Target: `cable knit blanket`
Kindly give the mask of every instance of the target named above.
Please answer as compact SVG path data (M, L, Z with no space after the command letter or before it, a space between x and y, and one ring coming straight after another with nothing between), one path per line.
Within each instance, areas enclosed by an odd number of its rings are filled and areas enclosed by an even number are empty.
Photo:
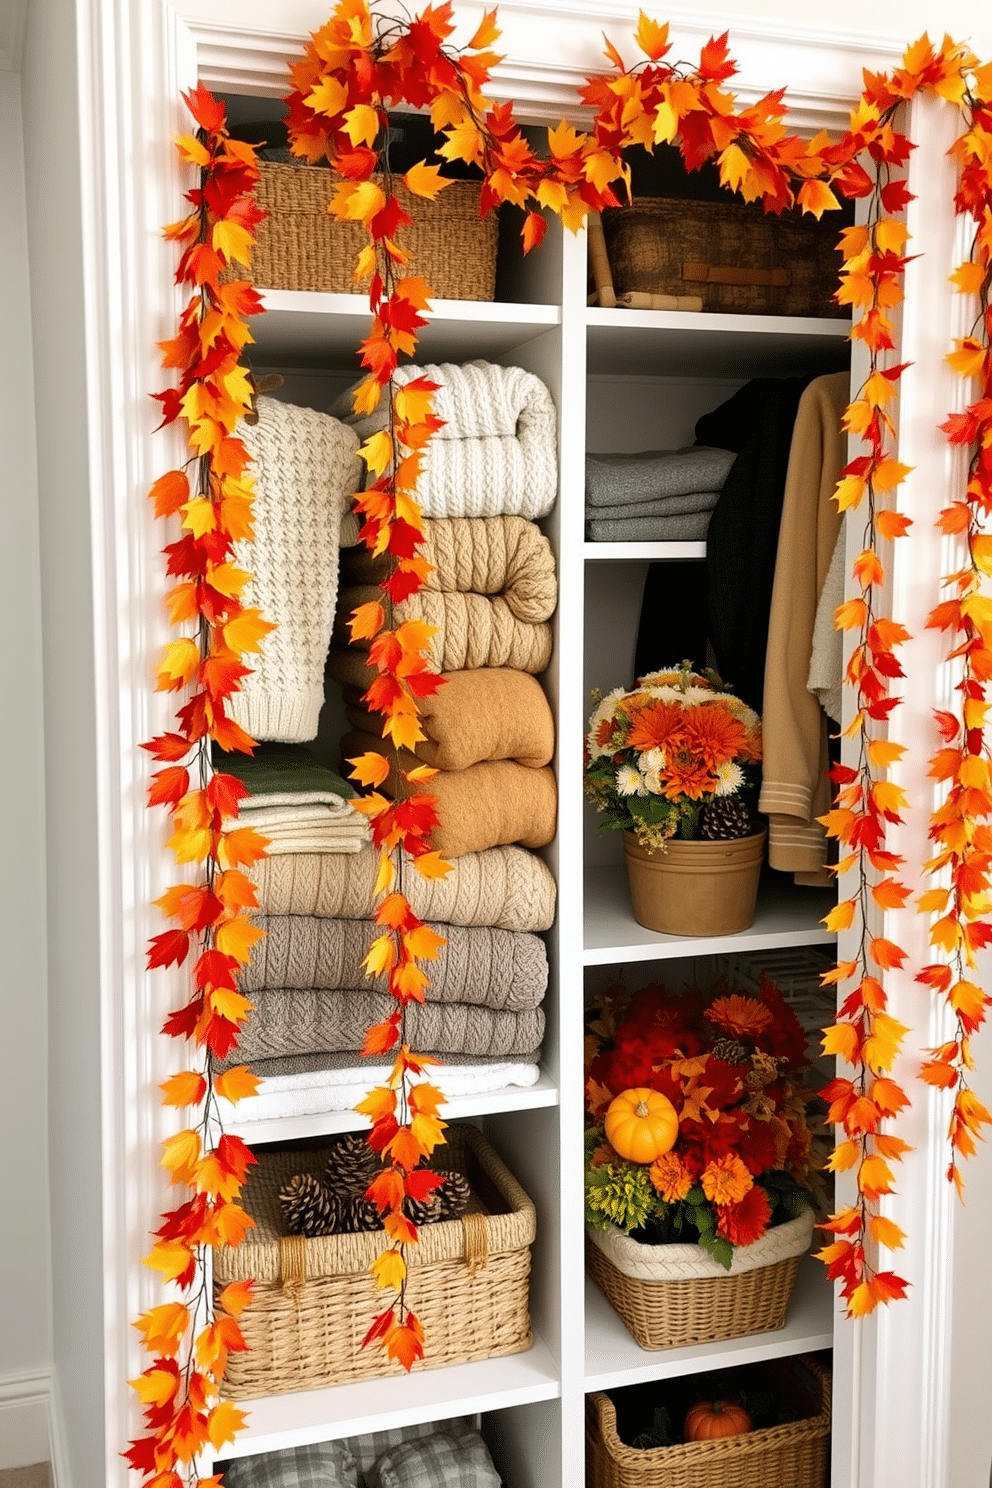
M485 760L510 759L533 769L549 764L554 752L554 721L550 706L539 682L530 674L501 667L443 673L445 683L434 696L419 699L420 723L427 737L416 744L412 750L423 762L442 770L460 770ZM380 728L380 717L361 706L362 694L353 687L345 687L346 715L354 728L373 734Z
M235 1105L218 1097L221 1116L226 1121L248 1123L294 1116L307 1116L352 1109L367 1096L370 1090L388 1080L392 1066L380 1064L365 1067L352 1065L343 1068L306 1071L295 1074L269 1076L257 1095L245 1098ZM540 1077L539 1064L514 1060L483 1063L445 1063L430 1067L422 1077L441 1090L447 1099L490 1093L511 1086L526 1087L534 1085ZM264 1061L254 1068L259 1071Z
M388 1018L397 1005L390 995L361 988L350 990L278 990L255 992L253 1009L239 1036L236 1061L241 1063L290 1055L312 1055L320 1052L355 1053L362 1049L367 1028ZM434 999L424 1004L410 1003L406 1013L407 1038L413 1048L435 1050L442 1055L491 1056L502 1058L528 1055L541 1044L544 1032L544 1013L540 1008L518 1011L488 1008L462 1002L442 1003Z
M342 1070L351 1077L380 1066L382 1055L364 1056L355 1050L347 1051L320 1051L250 1059L248 1063L251 1070L261 1079L267 1080L277 1077ZM474 1053L463 1060L474 1066L493 1066L508 1062L507 1056ZM447 1066L454 1059L450 1052L418 1048L418 1054ZM511 1056L513 1061L536 1065L540 1061L541 1049L539 1045L533 1050ZM239 1049L235 1049L224 1061L213 1060L213 1068L220 1070L244 1062ZM455 1061L462 1064L462 1056L455 1056ZM332 994L312 994L327 996Z
M541 931L550 928L554 920L556 888L552 872L540 857L520 847L506 846L460 856L442 879L424 879L402 854L401 886L417 917L453 925L482 925L518 931ZM354 918L370 915L380 856L371 845L350 856L299 854L265 859L245 870L256 886L262 912L271 915L311 915Z
M433 846L447 857L453 858L512 843L531 848L545 846L553 839L556 829L557 798L554 771L548 766L535 770L504 759L479 763L461 771L440 771L425 789L437 797L440 822L433 835ZM356 730L341 740L343 757L350 758L372 751L381 753L381 739ZM399 766L403 771L417 767L416 756L402 749L399 754ZM394 767L382 790L395 795L397 787Z
M247 607L258 607L278 628L263 639L261 652L228 705L232 717L256 739L303 741L315 738L323 694L323 665L330 637L338 585L338 548L341 520L359 479L358 441L354 431L328 415L261 396L257 425L243 424L238 430L254 463L249 469L255 480L254 542L236 545L234 562L252 574L241 600Z
M433 567L424 590L393 608L396 624L415 617L435 627L427 660L434 671L454 671L484 667L505 667L535 673L549 665L552 643L549 621L558 602L554 557L549 542L534 524L514 516L480 519L440 520L424 522L426 543L421 553ZM382 597L377 587L388 574L387 561L362 547L347 551L334 638L342 645L349 645L348 616L358 605Z
M696 492L720 491L736 458L736 452L699 445L673 450L659 450L630 453L586 453L586 507L607 507L687 495Z
M530 519L548 515L557 493L557 424L555 407L547 387L533 374L521 369L477 361L461 365L448 364L400 367L393 376L399 387L423 375L440 386L434 396L434 413L446 422L427 447L415 494L426 517L482 517L513 513ZM385 404L367 418L352 414L350 390L335 404L335 411L353 427L363 441L389 421Z
M384 932L371 919L334 919L305 916L272 916L255 919L255 925L266 933L239 977L239 989L249 996L266 989L293 990L336 990L361 986L366 975L362 964L373 941ZM499 1009L522 1010L537 1007L545 995L549 976L545 943L536 935L486 927L470 928L435 924L430 927L447 941L430 964L430 998L438 1002L462 1002Z

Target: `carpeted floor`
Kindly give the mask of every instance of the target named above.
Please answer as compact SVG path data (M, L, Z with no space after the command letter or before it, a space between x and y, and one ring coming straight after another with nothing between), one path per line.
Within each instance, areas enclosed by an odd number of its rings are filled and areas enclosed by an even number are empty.
M0 1470L0 1488L50 1488L51 1481L48 1463L41 1463L27 1467Z

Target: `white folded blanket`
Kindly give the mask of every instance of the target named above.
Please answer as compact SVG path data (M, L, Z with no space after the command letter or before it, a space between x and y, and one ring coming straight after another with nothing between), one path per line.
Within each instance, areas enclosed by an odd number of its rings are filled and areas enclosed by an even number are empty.
M238 819L225 823L230 829L239 826L252 828L268 839L270 855L313 853L357 853L370 842L370 830L366 818L348 801L341 799L338 807L326 802L298 805L255 806L254 801L265 798L254 797L241 803Z
M426 517L478 517L516 514L532 520L549 514L557 494L557 423L555 407L547 387L535 375L519 368L474 361L461 366L450 363L400 367L393 376L399 387L421 376L440 384L434 396L434 413L446 423L427 447L415 495ZM389 422L385 402L369 417L352 414L350 391L335 404L335 411L364 440Z
M248 1123L290 1116L306 1116L353 1109L374 1087L385 1083L391 1071L391 1064L318 1070L266 1078L258 1094L234 1104L218 1098L220 1115L225 1122ZM511 1086L526 1087L536 1084L540 1074L539 1065L532 1063L508 1061L483 1064L441 1064L430 1066L420 1078L428 1080L450 1099L477 1094L485 1094Z

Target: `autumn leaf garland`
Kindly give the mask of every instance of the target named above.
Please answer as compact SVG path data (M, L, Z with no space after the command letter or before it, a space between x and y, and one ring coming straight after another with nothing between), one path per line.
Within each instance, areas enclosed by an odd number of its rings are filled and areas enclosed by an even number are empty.
M258 173L253 148L229 137L223 108L201 87L185 96L199 131L176 141L181 158L199 171L199 183L186 197L192 211L164 234L183 247L175 279L191 292L174 338L162 344L163 366L179 371L178 385L158 395L164 425L183 421L191 454L187 466L158 478L150 492L156 516L179 521L181 536L166 546L167 574L174 581L165 598L171 623L184 633L166 646L156 675L156 689L186 695L173 729L144 745L159 766L149 786L149 805L166 807L173 831L168 844L179 864L195 866L196 881L174 884L156 903L173 927L151 938L148 968L192 962L192 997L168 1015L162 1032L193 1047L203 1060L202 1068L183 1069L161 1085L165 1105L196 1112L195 1123L165 1140L161 1160L173 1183L190 1196L164 1215L146 1263L185 1298L151 1308L134 1324L152 1361L131 1383L143 1407L146 1433L125 1454L131 1466L161 1488L217 1481L197 1478L196 1459L204 1449L218 1450L240 1430L245 1415L217 1397L229 1353L246 1347L237 1319L251 1300L251 1284L233 1284L215 1300L207 1295L205 1253L212 1247L238 1244L253 1223L238 1201L253 1156L240 1138L217 1131L217 1096L234 1101L254 1093L260 1082L242 1065L214 1076L208 1055L227 1058L251 1006L237 989L237 976L260 934L246 913L256 906L255 891L242 868L264 855L266 839L236 823L244 788L235 777L211 770L210 745L250 751L254 744L228 713L229 700L250 668L244 662L273 627L257 611L240 603L249 576L233 564L234 543L251 539L252 492L247 453L234 430L251 405L252 386L239 361L250 336L245 319L262 308L252 285L229 276L232 262L249 263L253 229L260 217L253 195Z

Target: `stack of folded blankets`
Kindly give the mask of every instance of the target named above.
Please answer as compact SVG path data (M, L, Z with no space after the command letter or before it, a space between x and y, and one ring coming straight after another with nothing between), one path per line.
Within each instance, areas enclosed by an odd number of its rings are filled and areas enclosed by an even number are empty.
M229 755L215 760L218 770L238 777L250 794L240 802L237 825L252 828L266 838L270 857L359 853L371 839L366 817L354 807L355 789L316 760L302 745L261 744L253 756Z
M441 822L432 844L453 862L443 879L423 879L401 854L399 884L417 915L448 941L430 967L427 1002L407 1009L407 1035L414 1048L443 1062L429 1076L448 1096L479 1093L538 1080L548 969L541 933L554 922L555 886L549 868L533 850L550 843L556 831L553 716L537 676L550 662L557 584L551 547L531 518L546 515L556 498L556 412L544 384L522 369L474 365L401 369L401 379L423 374L443 385L435 406L447 425L431 443L417 496L427 511L425 558L433 567L426 589L394 608L393 622L417 617L436 627L427 664L446 679L436 696L420 701L425 739L399 757L402 770L427 762L440 772L426 788L438 797ZM392 1060L360 1054L367 1027L386 1018L395 1006L383 983L367 979L362 963L378 930L371 918L379 854L368 845L349 857L307 851L270 857L252 869L261 908L256 923L266 931L240 984L254 1006L232 1060L245 1061L266 1080L259 1094L238 1104L239 1121L349 1108L387 1074ZM368 666L367 646L350 645L347 618L357 605L380 596L385 563L359 547L342 553L341 589L327 674L341 684L351 730L342 743L345 760L370 751L385 753L378 715L367 711L364 694L377 673ZM365 438L369 421L355 420Z
M698 445L675 450L658 450L635 453L587 454L585 488L587 538L593 542L696 541L706 538L710 517L736 456L732 451Z

